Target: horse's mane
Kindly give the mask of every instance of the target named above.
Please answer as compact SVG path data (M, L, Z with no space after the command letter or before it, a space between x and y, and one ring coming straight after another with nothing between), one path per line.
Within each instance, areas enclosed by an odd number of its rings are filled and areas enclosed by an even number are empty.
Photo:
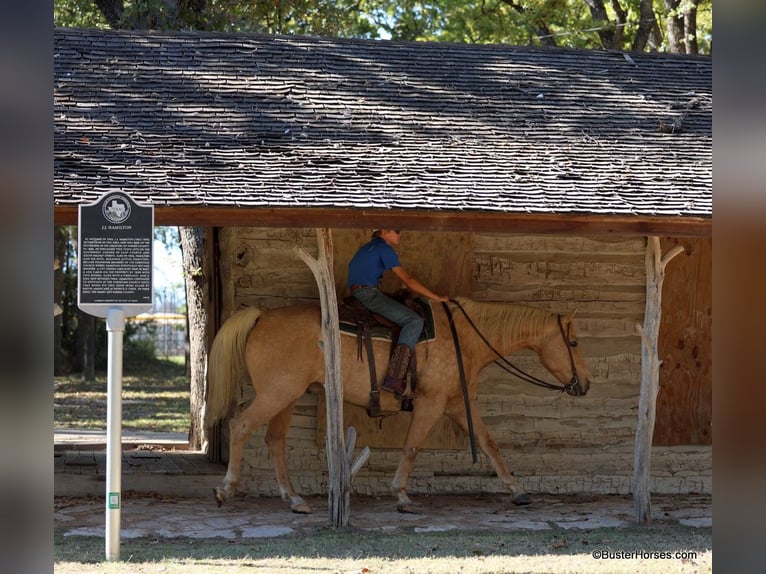
M479 302L458 296L456 299L487 337L505 344L510 340L517 340L521 337L526 338L540 333L545 329L546 321L552 315L547 311L526 305L505 303L487 302Z

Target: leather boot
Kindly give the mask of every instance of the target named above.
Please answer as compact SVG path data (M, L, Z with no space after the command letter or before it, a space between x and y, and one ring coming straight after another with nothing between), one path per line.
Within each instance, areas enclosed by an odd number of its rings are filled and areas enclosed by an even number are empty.
M387 372L382 387L384 391L391 392L395 394L397 398L401 398L406 388L407 384L406 377L412 351L407 345L397 344L391 356Z

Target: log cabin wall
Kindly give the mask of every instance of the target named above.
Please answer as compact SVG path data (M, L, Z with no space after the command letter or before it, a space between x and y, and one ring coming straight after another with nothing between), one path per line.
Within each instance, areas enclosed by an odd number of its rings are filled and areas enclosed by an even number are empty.
M657 398L657 417L653 444L668 446L683 444L712 445L712 239L665 238L661 242L663 253L677 245L684 246L684 253L673 259L666 270L662 304L662 322L658 344L662 363L660 367L660 386Z
M645 284L644 258L645 240L639 237L593 237L404 231L398 251L403 266L433 290L480 300L523 303L562 313L577 309L576 322L580 344L595 380L587 397L574 398L517 381L493 365L484 370L478 395L483 420L524 488L531 492L629 494L640 379L640 341L634 325L643 321ZM317 248L314 229L224 228L220 230L221 319L244 306L273 308L308 300L318 301L318 291L311 272L292 250L298 244L313 254ZM467 438L444 418L418 457L408 485L411 493L505 491L484 454L473 465ZM313 392L298 401L288 437L288 463L295 486L304 494L326 494L327 468L324 445L325 409L322 394ZM345 405L345 426L353 425L358 431L357 447L371 446L373 456L352 482L355 493L387 495L410 416L404 413L381 420L369 419L363 409ZM681 443L670 438L653 450L651 491L661 493L712 492L712 448L703 440ZM255 432L246 451L241 489L263 495L279 495L264 440L265 428ZM370 237L369 229L334 230L334 268L339 297L345 296L346 264L357 248ZM697 410L686 418L708 424L713 401L694 391L695 401L683 401L682 408ZM521 353L514 362L532 374L545 378L546 372L531 353ZM668 392L658 411L658 435L669 434L659 426L674 418L667 414L679 406ZM701 367L689 367L703 375L685 377L710 386L709 354ZM243 380L240 401L245 404L254 397L251 385ZM399 285L388 276L382 288L394 291Z

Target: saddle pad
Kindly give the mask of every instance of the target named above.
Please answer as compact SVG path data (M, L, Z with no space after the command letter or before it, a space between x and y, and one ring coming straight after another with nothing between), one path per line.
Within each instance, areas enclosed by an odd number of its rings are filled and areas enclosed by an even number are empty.
M416 296L414 303L418 305L419 311L424 320L424 326L417 343L428 341L435 339L435 331L434 320L431 306L428 301ZM391 329L382 325L376 325L370 329L370 334L373 339L391 341ZM352 321L346 321L340 318L339 323L339 327L341 335L350 335L357 336L358 330L356 323Z

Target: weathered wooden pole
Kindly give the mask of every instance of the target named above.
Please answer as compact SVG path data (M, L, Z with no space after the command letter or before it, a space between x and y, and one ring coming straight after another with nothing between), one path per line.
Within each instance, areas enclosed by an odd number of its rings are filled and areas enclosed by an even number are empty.
M646 305L643 329L640 324L635 324L642 341L641 381L634 455L634 470L632 482L632 491L637 523L646 525L651 522L650 478L652 443L656 411L656 400L659 387L659 371L661 363L658 351L658 342L661 319L661 299L665 268L669 261L684 250L682 246L675 246L662 258L659 237L653 236L647 238L646 261Z
M303 249L297 247L296 252L309 267L314 275L319 289L321 309L321 323L322 339L319 343L323 351L325 362L325 387L327 423L326 445L329 481L328 497L330 524L335 527L347 527L349 522L350 506L351 477L360 469L369 457L369 448L365 448L353 464L351 462L356 436L356 430L349 426L348 440L344 442L343 431L343 392L340 350L340 336L337 300L333 270L333 243L330 229L317 229L318 257L315 259Z

